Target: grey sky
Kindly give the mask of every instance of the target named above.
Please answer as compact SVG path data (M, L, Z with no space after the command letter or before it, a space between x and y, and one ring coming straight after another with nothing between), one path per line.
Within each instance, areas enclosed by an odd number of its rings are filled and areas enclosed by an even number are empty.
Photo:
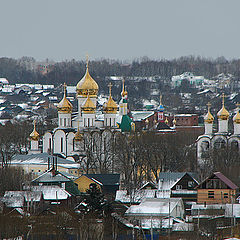
M117 0L0 0L0 57L4 56L18 58L24 56L32 56L39 60L49 58L54 60L77 59L84 59L87 52L90 55L90 59L101 58L126 59L132 59L144 56L156 59L184 56L193 54L210 57L224 56L228 58L240 58L240 16L239 12L240 6L240 0Z

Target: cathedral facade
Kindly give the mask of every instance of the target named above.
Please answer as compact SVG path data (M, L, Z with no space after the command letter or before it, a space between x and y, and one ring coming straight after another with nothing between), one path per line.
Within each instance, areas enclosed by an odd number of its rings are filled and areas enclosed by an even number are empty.
M122 98L118 106L112 97L111 92L112 85L109 83L109 96L102 109L97 109L97 100L99 87L95 80L91 76L89 72L89 65L87 61L86 71L84 76L77 84L76 88L78 107L78 113L72 113L73 108L71 103L67 98L66 86L64 83L64 94L63 98L59 103L57 107L58 111L58 127L51 131L45 133L42 138L42 149L39 148L39 141L40 137L34 123L34 130L30 135L31 145L29 153L31 154L43 152L54 154L63 154L65 157L77 155L81 152L86 151L86 141L96 135L96 139L90 141L97 146L97 142L102 141L102 137L108 140L115 133L130 131L134 130L134 125L131 119L127 114L128 113L127 104L127 92L123 83L123 88L121 94Z
M210 111L210 104L208 104L208 112L205 116L204 119L205 133L197 138L197 158L200 165L204 162L204 159L208 157L208 152L214 149L228 148L232 148L240 150L240 123L239 104L237 104L237 111L233 118L233 133L230 133L229 128L229 119L230 115L228 111L225 107L224 98L224 93L222 99L222 107L217 114L218 122L218 131L216 132L213 131L213 126L214 118Z

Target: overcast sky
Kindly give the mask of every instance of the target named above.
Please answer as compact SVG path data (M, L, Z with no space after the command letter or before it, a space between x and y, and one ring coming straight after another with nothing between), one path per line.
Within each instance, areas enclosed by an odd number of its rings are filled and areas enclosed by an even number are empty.
M115 59L130 60L144 56L156 59L193 55L199 55L207 57L214 57L224 56L229 59L234 58L240 58L240 0L117 0L0 0L0 56L18 58L24 56L32 56L38 60L42 60L47 58L59 61L74 58L78 60L84 59L87 52L91 59L108 58Z

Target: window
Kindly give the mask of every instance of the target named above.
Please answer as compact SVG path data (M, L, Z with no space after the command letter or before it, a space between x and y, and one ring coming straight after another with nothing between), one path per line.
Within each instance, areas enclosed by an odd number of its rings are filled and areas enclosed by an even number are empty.
M214 197L214 191L208 191L208 198L213 199Z
M214 142L214 148L217 149L224 148L226 146L226 142L223 140L225 139L219 138Z
M194 182L192 181L188 181L188 187L193 187L194 186Z
M51 138L49 138L49 149L51 152Z
M64 118L64 127L66 127L66 118Z
M224 193L224 198L228 198L228 193Z
M60 151L63 152L63 138L61 136L60 149L61 147Z
M176 185L176 190L181 190L182 189L182 185Z
M231 149L234 150L238 150L239 146L238 145L238 141L234 140L231 142Z

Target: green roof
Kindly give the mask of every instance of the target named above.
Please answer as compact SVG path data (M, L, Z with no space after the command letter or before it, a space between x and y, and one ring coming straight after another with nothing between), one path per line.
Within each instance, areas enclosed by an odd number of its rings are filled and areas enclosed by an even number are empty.
M127 115L123 115L121 121L120 126L120 130L121 128L122 132L130 132L131 130L131 126L132 122L131 118Z

